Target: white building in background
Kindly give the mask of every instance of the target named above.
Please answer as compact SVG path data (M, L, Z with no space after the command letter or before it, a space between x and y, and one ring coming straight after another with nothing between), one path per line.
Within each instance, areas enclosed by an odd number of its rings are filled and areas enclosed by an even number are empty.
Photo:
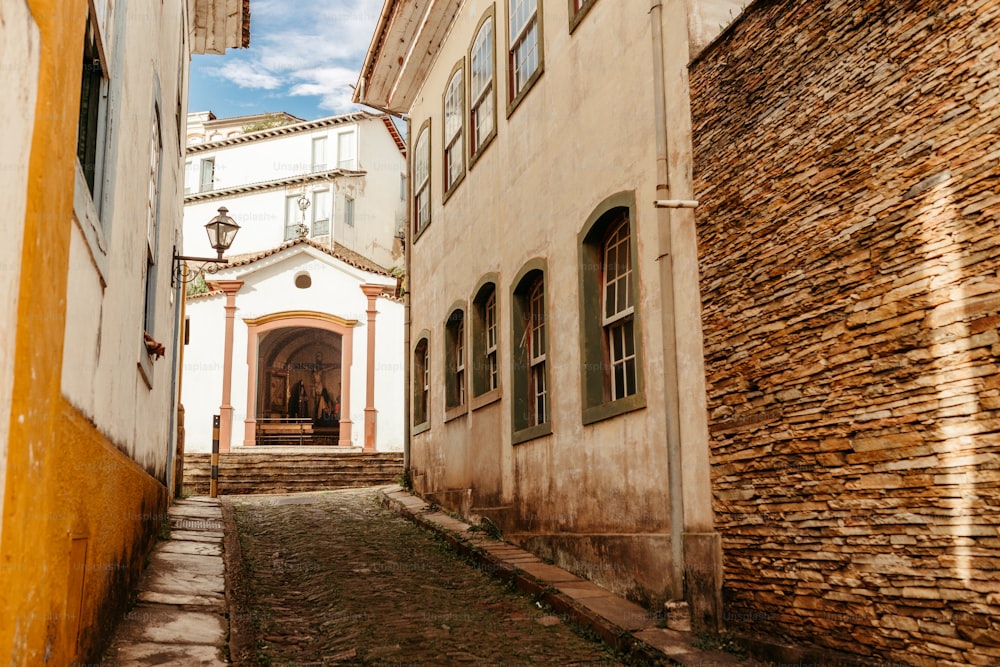
M403 265L401 240L405 210L405 143L389 116L364 111L312 121L303 121L245 133L242 129L294 120L288 114L270 114L218 120L205 113L188 115L194 129L188 133L185 185L185 255L213 254L202 227L222 204L229 208L231 216L241 225L236 250L242 254L270 249L299 236L299 223L306 225L306 236L331 249L335 242L387 268ZM303 216L297 201L305 195L310 205Z
M207 113L189 115L183 255L214 257L203 227L223 206L241 227L224 270L205 275L210 292L187 297L188 342L183 365L182 402L185 407L186 452L211 451L213 415L220 415L220 450L296 441L312 444L362 447L367 451L402 451L404 429L403 304L395 297L398 269L403 263L400 237L405 214L405 144L388 115L359 112L315 121L300 121L282 113L219 120Z

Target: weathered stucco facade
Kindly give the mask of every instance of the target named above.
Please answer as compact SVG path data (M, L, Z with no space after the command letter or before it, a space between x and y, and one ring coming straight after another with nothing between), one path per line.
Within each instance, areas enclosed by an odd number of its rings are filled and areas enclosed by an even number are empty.
M170 425L175 396L172 378L176 328L170 296L170 249L180 233L183 127L190 34L200 32L189 23L187 3L177 0L145 4L106 0L13 0L0 7L0 46L4 59L1 77L13 99L5 104L0 190L4 207L0 285L4 311L0 320L0 488L0 653L9 665L66 664L97 661L111 626L122 611L165 514L172 443ZM166 346L168 358L156 360L145 345L144 331ZM208 12L214 2L195 2L190 4Z
M722 558L711 512L694 225L691 209L657 209L655 200L691 199L686 69L690 50L705 37L705 16L733 16L739 3L528 2L512 20L507 1L441 2L428 13L420 3L388 1L358 85L358 101L410 116L410 203L408 288L411 311L409 336L411 416L410 474L416 491L468 516L493 522L511 539L610 589L652 606L685 596L694 603L696 626L715 629ZM600 314L610 307L602 295L608 268L629 273L624 307L627 334ZM616 228L627 258L607 259L614 220L626 226ZM508 46L524 38L517 68ZM623 364L611 335L627 339Z
M1000 470L1000 383L998 379L1000 160L1000 6L995 2L844 2L793 0L757 3L691 67L696 182L715 507L725 550L727 624L774 638L880 660L919 665L996 664L1000 659Z

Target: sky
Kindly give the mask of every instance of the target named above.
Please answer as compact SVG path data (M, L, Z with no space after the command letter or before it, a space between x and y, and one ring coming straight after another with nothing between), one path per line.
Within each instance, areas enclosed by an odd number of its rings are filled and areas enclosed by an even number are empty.
M189 97L189 112L210 111L220 118L284 111L308 121L347 112L359 108L351 102L353 91L384 0L251 0L251 39L249 49L229 49L226 55L194 55L191 63Z

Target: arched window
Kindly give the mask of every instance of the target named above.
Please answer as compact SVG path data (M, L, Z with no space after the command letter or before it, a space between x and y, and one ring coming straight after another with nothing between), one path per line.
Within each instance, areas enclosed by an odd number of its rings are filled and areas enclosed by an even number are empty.
M466 411L466 365L465 322L464 311L461 307L453 308L445 324L446 420Z
M413 399L413 425L414 433L418 433L429 429L429 395L430 377L429 354L429 341L425 334L418 339L414 351L412 371Z
M495 136L495 91L494 80L495 76L493 22L492 6L482 20L469 52L470 70L470 109L469 113L470 123L470 164L485 146L488 140Z
M512 339L514 346L512 351L513 405L513 442L522 442L551 432L550 419L550 400L548 376L548 348L546 318L546 290L544 260L533 260L522 271L515 283L512 297Z
M464 82L463 78L464 64L461 60L456 67L451 77L444 96L444 161L444 189L446 194L451 192L454 187L460 182L465 173L464 158Z
M584 405L583 422L589 423L644 406L641 346L638 314L634 234L634 194L624 193L609 198L593 213L581 232L580 261L580 282L582 349L582 374Z
M512 106L516 105L523 95L534 82L541 71L542 55L542 47L539 5L542 0L508 0L509 17L508 46L509 86L510 102Z
M499 398L499 330L498 303L495 274L490 274L481 282L474 295L471 309L472 317L471 340L472 390L474 399L491 393L495 396L486 397L480 404L484 404L495 398ZM477 407L475 400L472 407Z
M430 119L428 119L419 134L415 145L413 161L413 207L414 231L417 236L423 231L430 222L431 211L430 202Z

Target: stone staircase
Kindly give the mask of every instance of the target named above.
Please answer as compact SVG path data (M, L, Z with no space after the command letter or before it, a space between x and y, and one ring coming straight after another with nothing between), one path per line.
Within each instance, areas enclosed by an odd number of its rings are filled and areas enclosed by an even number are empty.
M311 448L285 448L280 452L269 447L266 451L220 453L218 488L219 495L287 493L380 485L396 483L403 470L403 456L402 452L364 453L357 451L317 451ZM184 493L192 495L206 495L210 492L211 455L207 453L185 453L183 487Z

